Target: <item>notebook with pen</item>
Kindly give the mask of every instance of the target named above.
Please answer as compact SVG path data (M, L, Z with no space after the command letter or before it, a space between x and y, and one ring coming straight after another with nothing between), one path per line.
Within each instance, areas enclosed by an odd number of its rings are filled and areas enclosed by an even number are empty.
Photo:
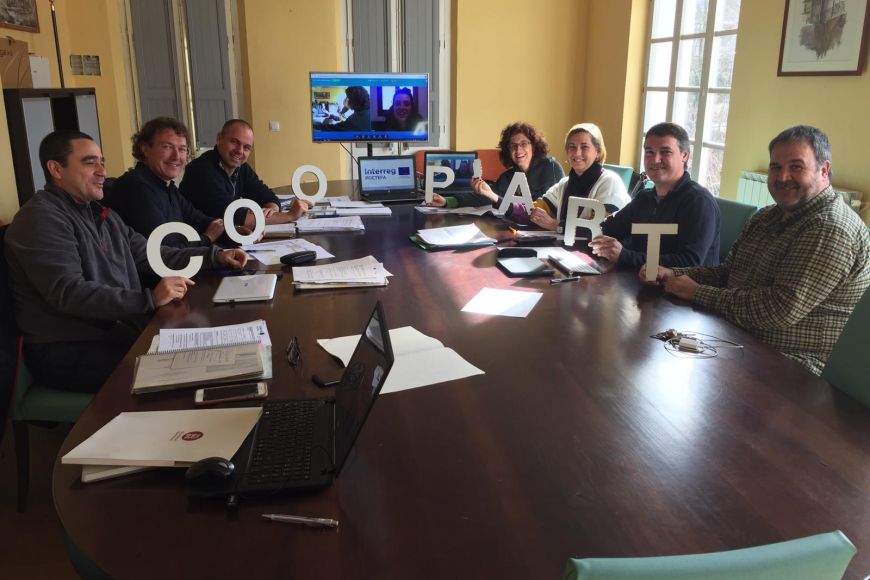
M395 360L387 325L381 303L377 302L337 386L334 399L272 400L263 405L263 412L254 429L232 459L236 469L227 480L188 486L188 493L193 496L216 497L241 494L274 493L329 485L339 474Z

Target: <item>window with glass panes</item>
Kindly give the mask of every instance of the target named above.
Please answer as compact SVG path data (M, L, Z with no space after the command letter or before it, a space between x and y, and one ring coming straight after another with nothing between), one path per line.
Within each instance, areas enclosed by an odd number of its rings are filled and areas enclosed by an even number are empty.
M652 0L652 5L643 119L643 131L662 121L670 121L685 127L693 144L690 166L693 177L717 196L719 192L722 161L725 144L734 57L735 53L740 0Z

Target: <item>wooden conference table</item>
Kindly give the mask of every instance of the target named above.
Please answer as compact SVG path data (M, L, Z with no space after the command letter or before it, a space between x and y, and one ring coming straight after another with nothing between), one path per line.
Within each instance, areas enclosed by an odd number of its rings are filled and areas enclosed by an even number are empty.
M634 272L614 272L552 287L547 278L508 279L494 265L494 249L425 253L406 239L418 228L472 221L468 217L423 216L407 206L393 208L393 217L365 218L366 234L337 233L310 237L343 260L374 254L394 276L386 288L294 293L287 272L272 303L214 306L210 301L218 280L203 275L183 303L162 309L69 434L60 456L122 411L192 408L192 390L133 397L129 392L133 363L160 327L221 325L265 318L275 347L270 398L315 397L327 394L312 385L310 374L338 375L339 367L314 340L358 333L377 298L383 301L391 328L409 325L443 342L486 373L472 378L380 396L336 484L314 493L242 500L236 512L228 512L221 501L188 500L183 491L183 470L163 469L92 484L78 482L80 467L56 464L53 485L56 510L74 543L115 578L307 578L330 579L416 578L560 578L569 556L647 556L735 549L840 529L859 547L846 577L859 578L870 572L870 411L732 325L638 284ZM464 313L459 310L483 287L541 291L543 297L526 319ZM669 328L704 332L746 345L703 360L676 357L648 335ZM338 518L339 530L314 529L262 521L265 512ZM283 358L283 348L295 334L304 356L294 371ZM487 232L504 236L494 221L476 220Z

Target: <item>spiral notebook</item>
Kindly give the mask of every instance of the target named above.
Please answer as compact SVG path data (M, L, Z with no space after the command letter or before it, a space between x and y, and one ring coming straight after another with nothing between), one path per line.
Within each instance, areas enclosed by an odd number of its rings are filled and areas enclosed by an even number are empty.
M185 387L264 378L267 368L271 368L271 361L267 361L267 353L272 353L261 342L253 342L205 348L183 349L142 355L136 358L133 383L130 391L135 394L177 389Z

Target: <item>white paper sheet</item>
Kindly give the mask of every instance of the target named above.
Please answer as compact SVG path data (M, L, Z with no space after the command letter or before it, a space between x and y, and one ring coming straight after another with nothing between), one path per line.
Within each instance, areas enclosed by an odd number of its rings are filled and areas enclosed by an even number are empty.
M360 259L337 262L322 265L292 268L294 283L330 283L343 282L379 284L386 283L386 277L391 275L372 255Z
M411 326L389 330L395 358L395 362L380 393L390 393L449 381L485 373L481 370L469 363L450 348L445 348L441 342L420 332ZM331 354L341 359L346 366L359 339L359 334L331 339L319 339L318 344Z
M535 292L484 288L462 308L462 312L467 312L515 317L526 318L542 296L542 292Z
M364 226L359 216L348 216L344 217L307 219L301 219L296 222L297 233L312 233L338 231L364 231Z
M417 236L422 240L433 247L442 246L450 246L467 244L486 243L495 243L495 240L483 234L475 224L464 225L425 229L417 231Z

